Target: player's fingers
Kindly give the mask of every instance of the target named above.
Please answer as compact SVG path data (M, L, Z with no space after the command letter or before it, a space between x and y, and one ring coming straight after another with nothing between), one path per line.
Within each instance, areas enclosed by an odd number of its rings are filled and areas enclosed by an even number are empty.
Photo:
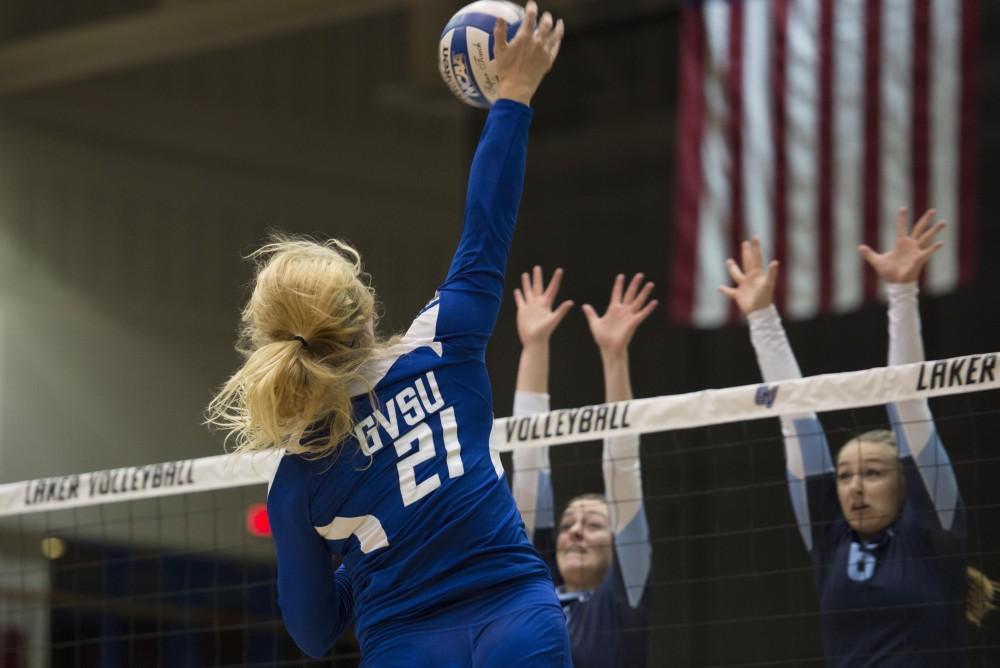
M658 304L658 300L652 300L637 314L636 323L637 325L643 322L655 309Z
M520 288L514 289L514 296L515 304L519 310L524 304L524 298Z
M547 40L553 29L554 21L550 12L544 11L539 22L537 36L543 41Z
M901 206L898 210L896 220L896 229L897 237L903 237L907 236L907 230L908 210L906 206Z
M729 286L720 285L718 288L718 291L729 298L736 299L738 295L738 291L734 288Z
M860 254L866 262L872 263L876 255L875 251L865 244L858 245L858 250Z
M624 282L625 278L624 274L618 274L615 279L610 298L610 303L612 304L620 302L622 298Z
M493 32L494 38L494 53L502 52L507 49L507 23L503 18L498 17L495 23Z
M938 251L944 246L944 242L937 242L928 248L921 251L919 256L922 261L926 261L931 256Z
M638 293L641 284L643 280L643 274L640 272L635 274L629 283L623 297L623 301L628 302L633 301Z
M556 308L553 313L553 317L555 324L559 323L573 307L574 303L572 300L566 300Z
M592 324L595 320L599 319L595 309L589 304L584 304L581 308L589 324Z
M778 260L772 260L768 265L766 277L766 283L771 290L775 285L778 277L780 264Z
M925 248L933 241L935 236L941 232L945 227L947 223L940 221L918 236L917 241L921 248Z
M538 6L536 2L530 0L526 6L521 28L515 38L525 35L529 38L533 35L537 27L538 13Z
M735 283L740 284L745 280L745 276L736 261L731 258L727 258L725 265L728 272Z
M649 298L655 286L653 282L647 282L632 303L632 307L636 309L642 308L643 306Z
M552 301L558 293L563 275L563 268L556 268L549 283L544 292L544 297Z
M532 288L530 278L528 272L523 272L521 275L521 279L523 295L527 297L532 294Z
M532 285L533 293L537 296L541 296L544 291L544 278L542 269L540 265L534 265L532 272Z
M565 25L563 20L559 19L556 23L555 27L547 42L546 47L549 53L551 60L554 61L558 55L565 32Z
M921 217L914 226L911 232L911 236L914 238L918 238L924 234L924 233L930 225L935 213L934 209L928 209Z

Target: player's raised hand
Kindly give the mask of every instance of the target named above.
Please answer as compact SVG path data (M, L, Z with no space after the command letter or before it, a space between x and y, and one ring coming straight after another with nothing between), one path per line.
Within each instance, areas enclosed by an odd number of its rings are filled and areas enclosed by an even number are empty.
M634 334L638 327L650 314L658 304L657 300L648 300L654 287L652 282L644 282L643 273L637 273L625 288L625 274L619 274L614 282L608 306L603 315L599 316L593 306L586 304L582 307L595 342L604 356L621 354L626 352Z
M563 271L560 267L556 269L548 285L545 285L542 268L535 265L530 276L527 272L522 273L522 287L514 290L514 296L517 307L517 330L522 346L526 348L540 344L547 345L552 333L572 307L574 303L570 300L563 301L556 309L552 309L562 280Z
M751 241L744 240L741 245L742 266L730 257L726 261L726 267L736 287L720 286L718 291L734 300L744 315L769 306L773 301L773 295L778 273L778 260L772 260L765 268L759 239L755 236Z
M539 19L538 5L533 0L527 3L521 26L511 41L507 42L507 24L502 18L498 18L494 30L494 48L497 72L500 80L498 89L499 97L529 104L535 92L557 57L565 31L563 20L554 21L550 12L544 12Z
M945 223L941 221L931 224L935 211L931 209L925 212L909 232L907 232L908 212L907 207L901 207L897 213L896 227L897 233L894 247L884 253L878 253L865 244L858 246L859 253L884 281L891 283L906 283L916 281L930 257L944 246L943 242L934 242L936 235L945 227Z

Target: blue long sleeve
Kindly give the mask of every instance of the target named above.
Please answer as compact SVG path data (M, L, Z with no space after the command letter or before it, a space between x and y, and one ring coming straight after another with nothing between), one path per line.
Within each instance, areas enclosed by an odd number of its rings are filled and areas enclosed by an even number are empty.
M286 628L302 651L312 657L320 657L327 653L344 630L354 621L354 599L349 579L343 567L334 571L332 558L325 542L308 520L310 516L307 485L291 483L278 486L279 492L268 495L268 515L273 518L272 529L278 564L278 602ZM285 472L280 466L276 477L288 472L290 458L285 457Z
M485 349L486 343L495 326L502 299L505 269L517 217L524 180L528 134L532 112L528 106L508 100L499 100L490 111L470 169L462 235L446 278L439 289L439 293L449 292L448 298L459 306L442 315L438 328L439 339L452 335L451 343L460 343L454 336L469 337L468 344Z

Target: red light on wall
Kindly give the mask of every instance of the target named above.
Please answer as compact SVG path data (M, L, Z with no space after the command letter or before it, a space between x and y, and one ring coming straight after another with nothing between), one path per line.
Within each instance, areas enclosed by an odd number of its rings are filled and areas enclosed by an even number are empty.
M246 524L247 530L251 535L259 537L267 537L271 536L270 522L267 514L266 505L262 503L257 503L249 506L246 513Z

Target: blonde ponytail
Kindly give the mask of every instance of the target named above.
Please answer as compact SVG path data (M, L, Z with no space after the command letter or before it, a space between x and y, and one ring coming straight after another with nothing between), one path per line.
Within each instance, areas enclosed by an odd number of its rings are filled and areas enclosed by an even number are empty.
M967 566L968 590L966 601L966 620L980 627L984 618L990 611L997 609L994 600L1000 583L991 579L978 569Z
M335 239L322 244L307 238L277 237L249 257L257 264L253 292L242 313L238 350L245 361L208 405L206 423L225 431L238 453L278 448L316 458L332 453L354 425L350 387L356 382L363 382L362 367L375 355L379 345L375 338L376 300L355 248Z

